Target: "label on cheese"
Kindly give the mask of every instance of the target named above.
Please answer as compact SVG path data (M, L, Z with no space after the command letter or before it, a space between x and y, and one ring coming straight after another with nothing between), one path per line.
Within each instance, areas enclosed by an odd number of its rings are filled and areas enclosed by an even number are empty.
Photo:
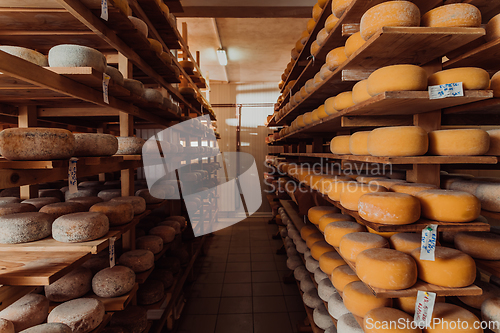
M109 82L111 78L108 74L104 73L103 76L103 84L102 82L103 90L103 99L106 104L109 104Z
M417 326L422 329L429 326L431 322L435 302L436 298L436 294L432 292L418 291L415 306L415 313L414 320Z
M115 252L115 243L116 237L110 237L109 240L109 256L110 266L111 268L115 266L116 257Z
M73 194L77 192L78 191L77 184L77 163L78 159L76 158L71 158L69 161L68 177L68 181L69 193Z
M458 83L453 83L431 86L428 87L429 95L429 99L440 99L450 97L457 97L464 96L463 90L463 86L462 82L456 82Z
M422 260L435 261L435 252L437 236L437 225L432 224L425 227L422 231L422 237L421 248L420 259Z
M108 2L107 0L101 0L101 14L100 18L106 21L108 21L109 17Z

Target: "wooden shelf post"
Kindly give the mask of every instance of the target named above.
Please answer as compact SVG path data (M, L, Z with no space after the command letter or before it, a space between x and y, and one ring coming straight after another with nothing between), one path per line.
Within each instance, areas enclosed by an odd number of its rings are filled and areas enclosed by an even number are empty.
M37 112L37 105L23 105L19 107L18 126L20 128L36 127L38 125ZM20 187L20 198L23 199L38 198L38 185L25 185Z

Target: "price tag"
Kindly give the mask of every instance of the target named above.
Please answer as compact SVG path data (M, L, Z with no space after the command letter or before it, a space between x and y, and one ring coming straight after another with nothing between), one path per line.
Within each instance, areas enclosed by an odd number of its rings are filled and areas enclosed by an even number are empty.
M108 104L109 104L109 82L111 77L108 74L104 73L103 76L103 98L105 103Z
M429 326L431 322L436 296L436 294L432 292L418 291L417 296L415 307L415 313L414 320L417 326L422 329Z
M462 82L456 82L458 83L453 83L433 86L429 86L428 89L429 93L429 97L431 100L434 99L440 99L450 97L457 97L464 96L463 90L463 86Z
M69 160L68 179L69 193L75 193L78 191L77 184L77 163L78 159L76 158L72 158Z
M111 237L109 240L109 257L110 267L114 267L115 265L115 243L116 237Z
M422 260L435 261L435 250L437 238L437 225L432 224L425 227L422 231L421 248L420 259Z
M108 2L107 0L101 0L101 14L100 18L106 21L108 21L109 17Z

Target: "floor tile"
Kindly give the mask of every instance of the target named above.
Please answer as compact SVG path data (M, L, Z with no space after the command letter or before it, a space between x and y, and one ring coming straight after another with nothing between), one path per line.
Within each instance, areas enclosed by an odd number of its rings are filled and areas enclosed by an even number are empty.
M197 298L204 297L221 297L223 284L222 283L218 284L205 284L195 283L189 287L187 294L188 297L199 297Z
M186 314L181 317L179 325L178 333L214 333L216 325L217 319L217 315L188 315Z
M254 262L270 261L274 261L274 256L267 253L257 254L259 253L253 253L251 256L251 261Z
M280 278L277 271L255 271L251 272L252 281L253 283L270 282L280 282Z
M280 287L280 283L278 282L268 282L264 283L253 283L252 286L253 296L272 296L283 295L283 291Z
M189 298L186 302L184 310L186 314L193 314L191 315L200 314L217 314L219 306L220 298Z
M292 329L294 333L299 332L298 329L298 324L302 325L304 321L307 316L306 311L305 313L304 307L302 312L289 312L290 322Z
M243 254L250 253L250 247L230 247L229 250L229 254Z
M269 241L266 241L257 240L253 241L250 241L250 246L253 247L259 248L262 247L267 247L271 246Z
M254 316L254 333L291 333L293 332L291 327L290 320L288 313L255 313Z
M219 314L226 314L247 313L252 313L252 297L222 297L219 307Z
M247 297L252 296L252 284L250 283L242 283L238 284L224 284L222 290L222 297Z
M207 262L202 268L201 266L200 272L203 273L221 272L225 272L226 268L226 263L224 262Z
M284 296L286 304L287 310L289 312L293 312L304 311L304 306L302 297L299 295L288 295Z
M280 270L284 270L288 269L286 263L286 261L276 261L275 264L277 269Z
M204 262L227 262L227 253L223 255L222 254L210 255L208 255L205 257L203 259Z
M251 266L250 262L245 263L241 263L237 262L239 263L227 263L226 270L226 272L234 272L251 271Z
M217 319L217 323L215 332L218 333L253 333L253 318L252 314L220 314Z
M274 254L276 251L276 249L272 248L268 245L269 246L259 247L252 247L251 246L250 251L253 255L254 253L257 254L261 253L270 254Z
M224 272L213 272L209 273L201 273L198 277L196 281L198 283L204 284L215 283L223 283L224 277Z
M250 272L226 272L225 274L224 283L251 283L252 281L252 276Z
M245 253L247 254L229 254L228 257L228 262L250 262L251 258L250 257L250 253Z
M288 312L286 305L284 296L266 296L262 297L253 297L253 313L265 313L284 312Z
M298 288L296 283L285 284L282 282L281 281L281 285L283 292L284 295L300 295Z
M251 267L252 271L273 271L278 270L274 261L266 261L268 262L263 261L261 262L253 262L251 263Z

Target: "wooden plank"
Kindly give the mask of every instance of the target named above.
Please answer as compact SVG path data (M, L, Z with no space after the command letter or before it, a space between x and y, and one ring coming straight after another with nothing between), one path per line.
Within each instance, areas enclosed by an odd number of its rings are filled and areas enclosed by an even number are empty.
M486 43L459 56L444 63L443 66L446 69L461 67L477 67L482 68L493 73L500 70L500 64L496 60L500 55L500 39L496 39Z
M4 286L0 286L0 311L4 309L22 297L35 290L35 287L15 286L8 286L2 285Z
M82 24L74 18L75 17L63 9L33 9L28 10L27 8L6 8L4 2L2 3L3 8L0 8L0 30L3 31L33 31L40 30L57 32L62 31L85 31L89 29Z
M0 253L0 284L16 286L37 286L48 285L55 281L83 263L91 257L90 252L45 252L42 257L38 252L26 251L10 251Z
M500 261L496 260L483 260L475 259L476 265L480 270L483 270L491 275L493 275L499 278L500 278Z
M70 108L62 107L56 108L46 107L42 107L38 109L38 117L47 117L45 118L61 117L114 117L119 115L119 111L107 108L101 107L90 107Z
M287 213L287 214L292 221L296 228L300 231L305 224L304 223L302 218L298 215L298 211L296 207L292 201L290 200L284 200L280 199L280 203Z
M391 116L345 116L341 117L341 127L346 128L372 127L391 126L409 126L413 125L413 119L412 115L393 115Z
M139 286L136 282L131 291L121 296L108 298L98 296L92 293L86 297L94 298L100 300L104 304L106 312L114 312L124 310L127 306L135 297Z
M456 114L477 114L479 113L488 115L488 117L499 113L500 107L500 98L494 98L480 101L466 105L459 105L454 107L450 107L443 110L443 115Z

